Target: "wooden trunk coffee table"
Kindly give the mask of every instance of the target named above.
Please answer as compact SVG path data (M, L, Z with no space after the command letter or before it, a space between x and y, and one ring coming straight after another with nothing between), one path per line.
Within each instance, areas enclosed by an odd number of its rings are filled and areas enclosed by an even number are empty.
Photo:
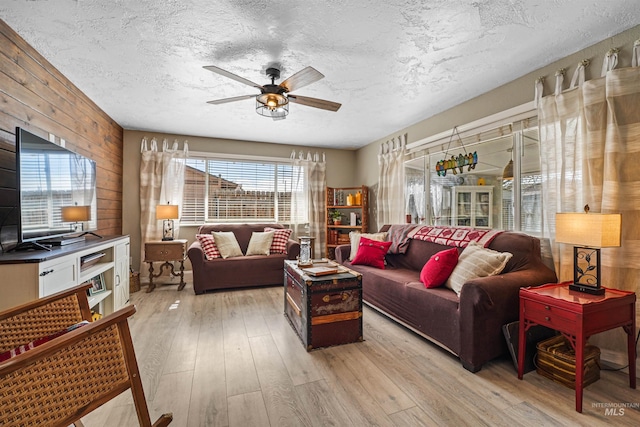
M317 348L363 341L362 322L362 275L332 262L314 263L314 267L323 266L338 266L340 273L318 276L311 275L297 265L297 261L285 260L284 289L284 314L308 351Z

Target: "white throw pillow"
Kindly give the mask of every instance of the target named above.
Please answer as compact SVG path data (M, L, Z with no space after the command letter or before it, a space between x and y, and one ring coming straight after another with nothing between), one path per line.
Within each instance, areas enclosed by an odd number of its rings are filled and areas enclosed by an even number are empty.
M221 256L224 259L231 257L243 256L242 251L233 232L217 232L213 231L212 234Z
M513 255L507 252L499 252L485 248L473 240L461 253L457 264L446 283L445 286L453 290L459 296L463 285L468 281L475 278L486 277L499 274L504 268Z
M249 242L246 254L247 256L252 255L270 255L270 248L274 237L275 231L270 232L253 232Z
M349 233L351 250L350 252L349 259L351 262L354 259L359 247L360 238L363 237L373 240L380 241L386 241L387 236L387 232L373 233L361 233L358 231L352 231Z

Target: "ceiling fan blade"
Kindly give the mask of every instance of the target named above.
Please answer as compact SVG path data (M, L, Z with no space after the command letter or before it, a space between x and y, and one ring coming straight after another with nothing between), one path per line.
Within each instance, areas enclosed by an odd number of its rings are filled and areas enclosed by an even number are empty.
M334 102L320 99L289 94L287 96L290 102L308 106L321 109L332 111L338 111L342 104Z
M308 85L317 81L325 77L324 75L312 67L308 66L288 78L279 84L280 87L284 88L286 92L290 92Z
M230 98L220 99L206 102L209 104L213 104L215 105L227 103L243 100L253 98L254 98L258 95L242 95L244 96L239 96Z
M215 66L203 66L203 68L226 77L247 85L260 89L263 89L262 85L260 85L249 80Z

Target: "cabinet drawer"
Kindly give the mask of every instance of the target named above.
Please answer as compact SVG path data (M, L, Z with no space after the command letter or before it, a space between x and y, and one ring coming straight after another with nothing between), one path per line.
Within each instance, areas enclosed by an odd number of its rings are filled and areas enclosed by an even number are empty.
M180 260L184 258L184 246L181 244L146 244L145 247L145 261L163 261Z
M67 289L76 285L77 278L76 269L76 265L75 260L67 260L53 264L43 263L41 266L39 274L40 279L41 297L50 295Z
M539 324L558 330L567 330L567 328L573 329L578 321L578 314L544 303L534 301L524 300L524 308L527 318Z

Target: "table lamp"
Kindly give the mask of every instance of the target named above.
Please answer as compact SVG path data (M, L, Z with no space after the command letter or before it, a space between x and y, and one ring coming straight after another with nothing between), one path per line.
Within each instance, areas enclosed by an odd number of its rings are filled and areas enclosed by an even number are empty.
M77 237L81 237L90 234L95 236L101 238L98 234L84 230L84 222L91 220L91 206L87 205L78 206L77 203L73 205L61 207L61 217L63 222L72 222L71 227L74 232L78 231L78 226L80 226L80 231L84 232Z
M156 220L163 220L163 241L169 241L174 240L174 224L173 220L179 218L179 212L178 205L172 205L168 203L165 205L156 205Z
M600 248L607 247L619 247L621 240L621 214L611 214L589 213L589 208L586 204L584 213L556 213L556 242L574 244L574 276L573 283L568 287L572 290L598 295L604 294L605 289L601 287L600 272L601 268L600 257Z

